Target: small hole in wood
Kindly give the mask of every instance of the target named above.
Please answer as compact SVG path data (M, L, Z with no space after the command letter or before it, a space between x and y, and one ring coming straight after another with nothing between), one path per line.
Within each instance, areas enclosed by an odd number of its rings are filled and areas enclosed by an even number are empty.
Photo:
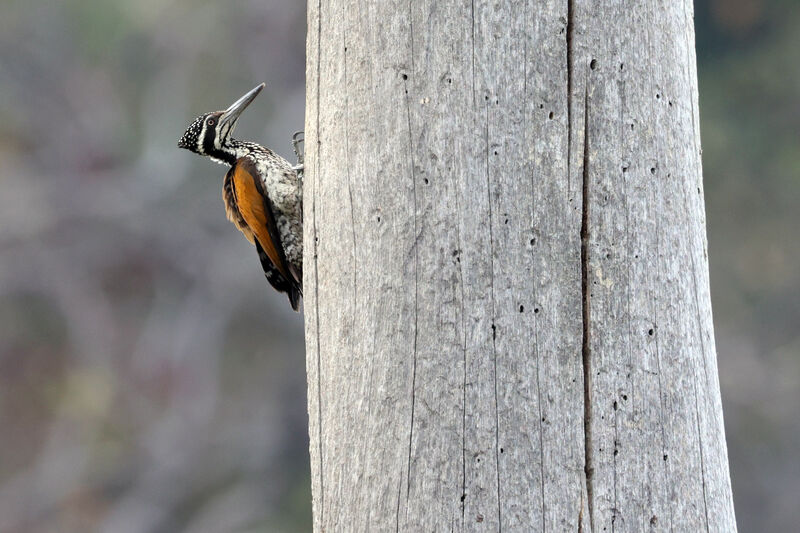
M653 176L656 172L656 168L655 167L651 167L650 171Z
M590 63L590 66L591 70L596 70L598 63L596 59L592 59Z
M652 328L648 330L648 334L649 336L653 336L654 334L654 329Z
M538 314L539 312L539 308L537 307L535 308L534 309L534 314Z
M426 178L424 178L424 183L427 184L429 183L429 180Z
M554 112L551 111L548 116L548 118L552 120L554 117Z
M405 80L409 79L408 78L408 75L404 73L402 75L402 79Z
M525 306L521 305L519 307L519 312L522 313L524 312L524 307Z
M626 394L623 394L622 397L623 401L627 401L628 397Z
M668 460L668 455L666 454L663 455L663 460L666 461Z

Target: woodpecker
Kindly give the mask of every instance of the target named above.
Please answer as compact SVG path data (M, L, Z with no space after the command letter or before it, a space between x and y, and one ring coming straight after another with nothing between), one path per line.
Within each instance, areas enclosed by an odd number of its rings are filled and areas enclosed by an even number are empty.
M255 247L267 280L279 292L286 293L293 310L298 311L302 290L302 160L295 166L271 150L256 143L234 139L231 135L242 112L256 97L266 84L262 83L244 95L225 110L206 113L193 120L179 141L178 146L209 158L213 161L230 167L224 178L222 194L227 217ZM296 154L301 158L297 148L299 131L293 139Z

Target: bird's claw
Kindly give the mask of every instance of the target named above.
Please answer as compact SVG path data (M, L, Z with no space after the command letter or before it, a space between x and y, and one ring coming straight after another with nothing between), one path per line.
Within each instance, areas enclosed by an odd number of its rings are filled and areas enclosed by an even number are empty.
M294 152L297 158L297 164L292 167L292 168L302 180L304 168L304 133L303 131L296 131L292 137L292 143ZM300 147L301 143L303 147Z

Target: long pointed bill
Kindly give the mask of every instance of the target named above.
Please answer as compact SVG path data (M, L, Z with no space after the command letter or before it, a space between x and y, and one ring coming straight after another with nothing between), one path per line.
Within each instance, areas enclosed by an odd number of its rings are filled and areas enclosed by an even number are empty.
M223 112L219 120L221 124L228 124L232 126L247 106L254 100L261 90L265 87L265 83L262 83L244 95Z

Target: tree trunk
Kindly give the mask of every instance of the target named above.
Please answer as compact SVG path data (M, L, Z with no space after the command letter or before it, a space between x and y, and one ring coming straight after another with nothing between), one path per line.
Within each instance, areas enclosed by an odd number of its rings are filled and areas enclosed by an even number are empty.
M692 2L593 0L312 0L309 5L305 210L305 308L314 530L318 531L735 531L711 317L698 119Z

